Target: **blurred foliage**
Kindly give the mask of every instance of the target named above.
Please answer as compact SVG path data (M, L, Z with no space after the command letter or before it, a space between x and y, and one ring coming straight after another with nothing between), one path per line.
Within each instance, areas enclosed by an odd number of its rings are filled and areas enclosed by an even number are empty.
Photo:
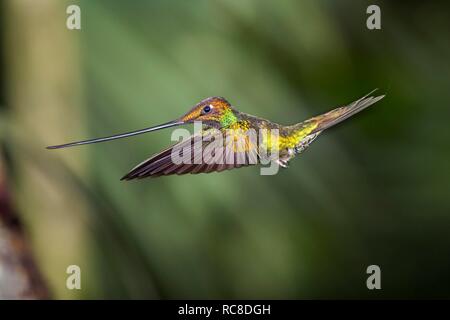
M333 298L450 297L450 199L449 101L450 57L448 4L416 1L407 2L377 1L382 11L382 30L372 32L366 28L366 7L374 1L282 0L161 1L83 0L66 2L79 4L82 11L82 31L66 31L61 35L71 42L74 60L63 61L73 69L60 71L79 82L80 101L72 97L70 87L60 86L58 115L33 99L27 107L46 120L33 123L35 131L48 130L38 139L27 134L26 124L14 122L20 110L8 96L16 94L22 78L6 88L5 110L0 123L9 123L5 149L12 154L10 179L14 182L17 201L27 213L27 224L36 242L37 252L53 251L51 258L42 257L43 268L58 297L65 297L65 270L55 266L62 251L83 270L83 289L77 297L86 298ZM168 177L123 183L118 179L134 165L171 143L169 130L103 144L51 152L43 149L44 145L122 132L164 122L182 115L189 107L207 96L226 96L237 109L282 123L297 122L352 101L377 87L388 95L381 103L324 134L309 150L276 176L260 176L257 168L248 168L217 174ZM58 190L64 190L74 199L67 210L87 212L68 221L55 206ZM382 290L374 292L366 290L366 268L375 263L382 269ZM73 232L73 221L82 221L75 238L82 248L65 252L66 232ZM65 2L42 1L54 5L58 14L49 21L65 29ZM30 185L25 159L32 159L37 173L33 179L46 181ZM4 56L18 65L26 56ZM45 214L36 213L36 203L45 203ZM16 70L12 65L4 78L15 77ZM32 63L39 64L42 57L36 53ZM45 228L36 229L35 223L47 223ZM45 37L51 28L44 29L38 36ZM53 219L61 219L56 233ZM25 96L30 92L22 88L20 94Z

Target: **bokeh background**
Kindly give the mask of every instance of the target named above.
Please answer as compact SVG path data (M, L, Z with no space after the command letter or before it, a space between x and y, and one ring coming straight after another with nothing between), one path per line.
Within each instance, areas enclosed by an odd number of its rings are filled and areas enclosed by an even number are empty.
M59 299L76 298L278 298L450 298L450 42L449 5L435 1L227 0L162 1L92 0L1 0L0 178L3 203L0 211L14 211L22 223L22 246L4 240L19 268L24 260L35 265L48 292L46 296ZM118 179L134 165L171 143L169 130L101 144L57 151L44 150L46 145L118 133L165 122L181 115L205 96L225 96L240 110L282 123L297 122L358 98L377 87L388 96L375 106L321 136L309 150L276 176L260 176L258 168L246 168L219 174L178 176L124 183ZM381 6L382 30L366 29L366 7L372 3ZM380 265L382 275L381 290L366 290L366 267L372 264ZM81 6L81 30L66 29L66 7L72 3ZM67 265L80 265L82 273L82 290L66 289ZM4 297L24 295L13 284L14 269L0 277L0 290ZM15 260L13 252L25 246L29 248L31 257ZM8 237L8 227L0 228L0 239Z

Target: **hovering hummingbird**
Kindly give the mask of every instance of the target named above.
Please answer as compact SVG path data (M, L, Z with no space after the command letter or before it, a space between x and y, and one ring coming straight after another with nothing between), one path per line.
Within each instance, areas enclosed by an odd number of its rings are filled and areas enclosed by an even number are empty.
M382 99L385 95L375 96L370 96L375 90L365 96L347 105L342 106L323 114L293 125L284 126L267 120L238 111L225 99L221 97L212 97L202 100L183 116L177 119L157 126L106 137L75 142L47 147L49 149L56 149L113 140L171 127L192 123L199 121L203 124L203 130L198 134L191 135L189 139L180 142L154 155L138 165L125 175L121 180L128 180L177 174L190 174L217 172L258 163L251 160L250 156L242 157L242 152L255 151L256 157L260 157L260 148L275 150L278 154L276 161L281 167L287 167L291 159L302 152L325 130L341 122ZM241 161L234 161L222 163L200 162L192 161L185 163L174 163L172 156L174 150L186 146L192 146L195 152L194 140L199 137L204 138L230 131L234 132L235 138L243 136L250 130L277 130L278 134L277 139L263 139L258 147L253 143L244 143L244 148L231 147L227 149L231 154L231 159L236 160L239 156ZM212 139L201 139L200 147L205 148L210 144ZM188 156L193 160L194 153Z

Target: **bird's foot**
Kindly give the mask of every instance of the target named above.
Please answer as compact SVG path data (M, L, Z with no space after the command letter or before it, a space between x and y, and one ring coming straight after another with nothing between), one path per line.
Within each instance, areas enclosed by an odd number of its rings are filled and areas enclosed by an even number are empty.
M279 163L277 164L284 168L288 168L289 164L288 160L279 159L275 162Z

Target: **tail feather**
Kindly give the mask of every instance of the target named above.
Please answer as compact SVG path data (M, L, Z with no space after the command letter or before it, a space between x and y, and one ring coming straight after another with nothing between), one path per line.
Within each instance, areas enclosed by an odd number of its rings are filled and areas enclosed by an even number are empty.
M355 101L348 105L337 108L326 113L313 118L307 121L317 124L310 134L322 131L331 127L347 119L357 113L372 105L385 97L385 95L375 96L370 96L376 89L371 92L363 97Z

